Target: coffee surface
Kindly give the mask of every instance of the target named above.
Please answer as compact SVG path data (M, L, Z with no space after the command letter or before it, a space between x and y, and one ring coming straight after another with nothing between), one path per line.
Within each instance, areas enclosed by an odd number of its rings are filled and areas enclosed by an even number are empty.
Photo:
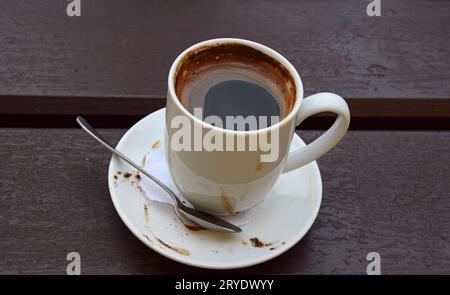
M286 69L274 59L250 47L237 44L228 44L200 49L184 58L177 72L175 88L177 95L181 102L189 112L194 113L194 108L202 108L204 118L213 115L222 119L223 127L236 130L238 126L225 126L227 116L242 116L246 118L251 115L256 117L257 126L246 125L244 130L263 128L275 123L283 118L291 111L295 98L295 89L293 79ZM265 117L267 121L259 121L259 117ZM272 120L272 116L277 116L278 120Z
M272 116L281 118L279 102L273 95L263 87L257 84L243 80L226 80L215 85L208 89L204 101L204 117L212 115L219 116L224 123L227 116L242 116L245 118L249 116L264 117L268 119L268 125L272 125ZM257 129L261 128L257 119ZM193 105L188 108L191 109ZM247 127L247 130L251 128Z

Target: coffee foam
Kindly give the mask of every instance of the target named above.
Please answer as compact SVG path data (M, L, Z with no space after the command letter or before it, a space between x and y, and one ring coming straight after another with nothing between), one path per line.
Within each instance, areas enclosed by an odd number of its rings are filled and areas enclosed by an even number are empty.
M189 109L193 105L201 105L207 91L212 85L217 84L225 80L242 80L258 84L274 95L279 100L283 118L291 111L295 101L296 92L294 80L287 69L276 60L261 52L251 47L236 43L227 43L214 46L206 46L191 52L184 56L177 69L175 81L175 89L177 96L185 107ZM219 71L221 75L216 75ZM218 80L218 77L223 80Z

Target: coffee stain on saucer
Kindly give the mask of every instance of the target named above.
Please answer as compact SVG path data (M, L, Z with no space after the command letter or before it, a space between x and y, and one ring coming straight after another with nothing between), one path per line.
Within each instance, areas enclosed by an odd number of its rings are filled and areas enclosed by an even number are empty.
M153 240L151 240L149 236L145 234L143 234L143 237L151 244L153 244Z
M172 209L175 215L178 219L188 230L197 232L198 231L207 230L207 229L199 225L195 224L186 224L183 219L179 216L175 210L174 206L172 204Z
M129 183L130 184L134 187L140 192L144 192L140 186L141 177L138 171L131 171L133 172L125 171L117 171L113 176L113 183L116 188L117 185L119 180L121 180L121 182Z
M119 178L122 173L121 171L117 171L113 176L113 186L116 187L117 187Z
M129 180L132 175L133 177L133 173L131 172L126 171L122 172L123 171L118 171L113 175L115 176L113 176L115 180L118 180L119 178L123 181L125 181Z
M181 248L173 246L167 243L156 237L154 238L163 246L180 254L186 256L190 255L190 252L188 250Z
M198 225L190 225L183 223L184 226L191 231L198 231L205 230L207 229Z
M148 223L149 219L148 209L148 205L146 204L142 205L144 206L144 219L145 223Z
M222 204L223 207L228 214L233 215L235 214L233 206L231 205L229 197L225 194L224 190L221 186L220 188L221 192L220 196Z
M154 142L151 147L153 150L158 149L160 146L161 142L162 141L158 140Z
M182 255L186 256L190 255L190 252L187 250L182 248L176 247L173 246L163 241L152 234L153 238L160 243L160 245L164 246L165 247ZM148 235L144 234L143 233L143 237L151 244L155 243L154 242Z
M259 239L260 238L254 237L252 238L250 238L251 245L255 248L268 248L269 246L269 250L274 250L278 248L275 244L275 242L264 242Z

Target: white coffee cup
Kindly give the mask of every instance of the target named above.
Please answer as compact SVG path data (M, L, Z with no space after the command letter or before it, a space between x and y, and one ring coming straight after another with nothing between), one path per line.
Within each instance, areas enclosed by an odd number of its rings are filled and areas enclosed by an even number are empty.
M217 215L229 215L248 210L263 200L265 196L281 174L301 167L318 158L330 150L340 141L347 131L350 120L350 114L348 106L343 98L333 93L320 93L304 98L302 82L298 73L288 60L275 51L263 45L251 41L232 38L222 38L209 40L193 45L181 53L176 59L171 67L168 78L168 86L166 116L166 155L174 182L181 193L198 209ZM219 128L206 123L189 112L182 104L175 91L176 75L180 65L190 53L209 47L235 43L253 48L279 62L290 74L295 85L295 100L291 110L281 121L267 128L249 131L237 131ZM278 134L278 156L276 160L268 162L261 162L261 156L268 153L259 146L256 151L234 151L182 150L173 147L175 134L179 131L181 121L189 124L190 136L188 141L202 140L208 133L217 135L233 137L236 142L242 139L248 140L257 136L268 136L272 138L277 138L272 134ZM333 125L321 136L306 146L293 152L289 152L289 148L296 126L308 117L321 112L331 112L336 114L337 118Z

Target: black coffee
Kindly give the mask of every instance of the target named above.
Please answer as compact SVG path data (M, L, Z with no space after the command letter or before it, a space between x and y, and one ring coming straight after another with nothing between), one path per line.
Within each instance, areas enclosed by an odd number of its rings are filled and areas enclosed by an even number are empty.
M255 116L256 118L263 117L267 118L268 125L272 125L272 116L279 118L281 117L279 101L267 90L258 84L242 80L226 80L209 88L205 95L203 107L204 111L204 117L212 115L220 117L222 122L226 122L226 116L242 116L245 118L249 116ZM257 129L267 126L260 126L260 121L256 119L257 125ZM251 128L246 124L246 131ZM239 128L235 125L233 129ZM225 126L226 129L232 126Z
M204 50L190 57L179 70L176 81L176 92L180 100L190 113L194 113L194 109L199 108L203 109L203 119L209 116L218 116L223 122L222 128L238 130L247 130L264 128L282 120L291 110L295 95L295 90L292 79L285 69L274 60L254 49L241 45L223 45ZM226 126L228 116L234 117L239 116L246 118L250 116L255 117L256 126L247 124L243 127L235 125ZM260 117L267 118L261 122Z

